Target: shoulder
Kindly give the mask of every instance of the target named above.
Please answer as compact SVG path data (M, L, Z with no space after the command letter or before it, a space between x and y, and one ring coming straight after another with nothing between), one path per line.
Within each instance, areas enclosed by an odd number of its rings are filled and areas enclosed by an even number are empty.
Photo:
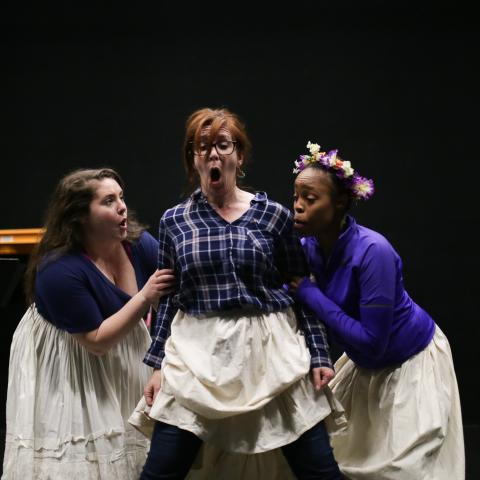
M141 235L138 240L131 245L133 255L138 255L142 258L146 257L147 258L155 257L158 251L158 247L159 243L148 231L144 231Z
M376 231L360 225L357 225L357 233L354 244L357 250L366 257L378 257L387 258L398 257L398 255L391 244L384 235Z
M174 223L179 217L183 217L187 211L189 211L196 202L192 197L189 197L182 202L166 210L161 217L160 222L165 224Z
M269 198L265 192L257 192L254 198L254 200L257 210L262 213L267 221L271 223L277 224L280 226L285 226L285 225L293 222L293 216L289 209L280 203Z
M132 246L134 248L158 248L158 242L148 231L144 231L138 239Z
M54 273L67 272L72 272L78 270L79 267L83 267L85 260L82 254L80 252L76 253L66 253L56 257L55 254L48 254L41 260L39 265L38 274Z
M40 264L36 278L36 282L37 286L43 286L47 287L54 286L67 288L73 284L82 283L91 276L91 271L86 264L88 262L81 253L68 253L56 258L44 258Z

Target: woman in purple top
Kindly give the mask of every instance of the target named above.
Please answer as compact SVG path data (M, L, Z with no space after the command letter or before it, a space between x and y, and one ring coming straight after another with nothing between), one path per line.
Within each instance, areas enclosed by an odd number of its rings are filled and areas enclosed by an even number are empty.
M331 383L334 392L345 408L349 422L348 435L331 437L335 455L343 473L350 479L431 479L464 479L464 450L459 395L448 341L429 315L410 298L403 286L401 259L388 241L381 234L359 225L347 214L351 201L368 199L373 193L373 182L358 175L349 162L339 159L336 149L324 154L318 145L308 142L309 155L302 155L295 164L294 220L310 265L311 277L298 278L289 285L297 299L312 311L327 327L332 339L344 348L345 353L335 365L338 374Z
M26 294L31 305L15 331L11 348L8 386L6 443L2 478L44 479L57 480L74 479L129 480L138 476L149 449L149 442L127 423L127 419L152 371L142 363L143 353L150 343L150 337L142 317L163 296L172 292L174 278L171 270L156 270L158 243L127 212L123 194L123 183L118 174L110 169L87 170L82 169L65 176L58 184L47 212L46 230L36 252L31 256L26 277Z

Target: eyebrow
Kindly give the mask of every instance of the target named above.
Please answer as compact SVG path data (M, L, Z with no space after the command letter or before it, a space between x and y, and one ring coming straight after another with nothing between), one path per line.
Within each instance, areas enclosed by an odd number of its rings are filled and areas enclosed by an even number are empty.
M108 198L117 196L117 193L107 193L102 196L97 197L101 199L101 200L108 199ZM118 196L124 195L123 194L123 190L121 190L118 192Z
M307 185L303 183L299 184L296 181L294 184L295 188L307 190L315 190L315 187Z

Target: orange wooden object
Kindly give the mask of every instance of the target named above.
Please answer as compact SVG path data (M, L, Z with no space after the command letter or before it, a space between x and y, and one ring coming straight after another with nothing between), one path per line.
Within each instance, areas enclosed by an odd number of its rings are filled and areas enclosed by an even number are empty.
M26 255L30 254L36 244L41 240L44 230L43 228L30 228L26 229L8 229L0 230L0 255Z

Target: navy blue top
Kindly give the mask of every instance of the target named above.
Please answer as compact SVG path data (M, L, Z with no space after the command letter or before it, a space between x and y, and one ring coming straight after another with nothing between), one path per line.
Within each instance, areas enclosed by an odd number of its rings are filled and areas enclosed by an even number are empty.
M132 297L111 282L83 252L72 252L64 255L50 262L46 261L40 265L35 284L35 301L37 309L42 316L57 327L72 333L88 332L96 329L107 318L119 311ZM144 232L135 244L129 245L130 256L135 272L139 291L156 269L158 252L158 242L148 232Z
M316 283L304 278L297 291L298 299L308 306L327 326L333 338L343 347L350 358L358 365L367 368L380 368L400 363L404 361L425 348L433 337L435 325L431 317L412 300L405 290L402 275L402 261L389 242L380 234L357 224L352 217L347 217L346 228L338 239L329 258L325 259L315 237L306 237L301 240Z

